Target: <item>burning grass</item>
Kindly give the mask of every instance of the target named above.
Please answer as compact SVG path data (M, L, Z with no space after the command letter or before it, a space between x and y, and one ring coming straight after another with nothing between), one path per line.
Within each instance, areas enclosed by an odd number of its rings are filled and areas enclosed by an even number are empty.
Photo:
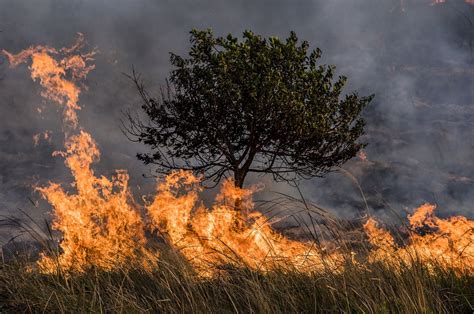
M156 268L151 271L140 268L106 270L94 267L82 273L64 274L43 274L25 271L24 263L3 264L0 273L0 312L7 312L166 312L262 312L266 313L311 312L365 312L376 313L383 312L406 313L467 313L472 312L474 301L474 276L466 273L461 274L437 265L430 267L421 262L400 265L396 270L390 265L378 262L361 264L348 263L342 272L336 273L328 269L322 269L316 272L302 272L288 266L265 272L254 270L243 265L233 265L211 278L202 278L182 255L177 254L170 248L167 254L162 254Z
M87 228L76 235L79 226L72 232L62 228L63 238L59 248L47 250L38 261L19 259L0 265L0 312L236 312L372 312L470 313L474 308L474 276L471 251L472 222L462 217L438 218L433 214L434 206L424 204L409 217L408 233L394 234L380 227L376 221L370 218L363 226L348 226L330 218L321 216L308 230L320 230L313 234L315 240L303 242L288 239L271 228L267 221L259 221L261 214L250 214L247 218L227 203L233 203L232 195L244 195L242 190L232 194L233 185L225 184L214 208L210 211L197 204L199 187L197 178L185 172L177 172L158 183L156 198L148 203L149 223L141 225L144 236L142 246L150 254L134 253L128 256L127 263L119 259L128 251L117 248L117 259L111 264L110 250L87 250L81 237L89 236L94 228ZM358 230L359 241L349 241L345 236L348 228ZM300 205L309 212L315 213L307 202L293 202L293 206ZM112 240L98 238L92 248L98 244L109 245ZM331 245L323 245L323 233L326 240L330 239ZM99 226L107 232L108 226L103 222ZM217 219L224 213L229 215L228 219ZM50 261L48 268L44 268L44 260ZM251 199L242 202L251 206ZM67 195L74 200L79 195ZM303 251L306 259L299 259ZM443 227L452 224L453 229ZM71 258L77 254L81 258ZM79 254L88 251L88 255Z

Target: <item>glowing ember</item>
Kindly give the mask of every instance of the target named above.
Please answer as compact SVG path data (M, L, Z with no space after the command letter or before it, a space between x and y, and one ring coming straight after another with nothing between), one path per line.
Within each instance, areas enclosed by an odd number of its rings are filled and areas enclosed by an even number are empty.
M45 132L38 133L34 135L33 134L33 138L34 146L37 146L39 144L40 140L44 140L50 142L51 140L51 131L43 131Z
M367 154L364 152L366 151L360 150L357 155L357 156L360 160L365 162L366 160L367 162Z

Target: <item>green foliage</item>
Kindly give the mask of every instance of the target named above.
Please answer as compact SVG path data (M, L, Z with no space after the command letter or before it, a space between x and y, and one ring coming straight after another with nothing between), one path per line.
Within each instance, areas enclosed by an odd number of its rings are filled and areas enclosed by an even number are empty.
M234 173L236 185L241 186L248 172L271 173L276 180L290 180L324 175L328 171L353 157L363 145L357 141L363 132L364 122L359 116L362 109L371 101L372 97L359 97L355 92L341 97L346 80L343 76L333 79L335 67L318 64L321 50L308 51L309 46L306 41L299 43L294 31L284 42L274 36L267 39L248 31L244 32L242 41L230 35L216 38L210 30L203 31L193 30L191 34L191 47L188 59L171 53L171 63L174 68L171 73L167 90L157 99L149 97L143 86L135 77L135 81L143 99L143 109L150 120L146 124L130 117L129 132L139 141L151 146L153 153L138 155L145 163L156 163L159 172L165 173L172 169L188 169L203 173L206 179L213 179L216 183L229 171Z

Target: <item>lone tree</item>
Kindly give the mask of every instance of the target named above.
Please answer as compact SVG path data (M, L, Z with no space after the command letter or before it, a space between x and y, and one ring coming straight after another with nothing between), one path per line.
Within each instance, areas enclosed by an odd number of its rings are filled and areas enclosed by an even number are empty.
M192 30L189 57L182 57L172 53L170 59L173 66L166 89L162 89L160 97L152 99L137 76L133 77L143 101L142 108L148 117L146 121L129 113L126 128L132 139L150 145L152 153L136 155L147 164L156 164L158 173L166 173L174 169L185 169L200 173L204 178L217 184L222 177L233 173L236 187L242 187L248 173L272 174L275 180L284 181L321 176L355 156L364 144L356 142L363 132L364 122L359 116L360 112L371 100L373 96L360 97L355 93L340 97L347 78L342 76L333 82L334 66L321 65L317 63L322 53L318 48L308 54L308 41L299 42L294 32L284 41L274 37L264 38L249 31L244 32L242 42L231 35L215 38L211 30Z

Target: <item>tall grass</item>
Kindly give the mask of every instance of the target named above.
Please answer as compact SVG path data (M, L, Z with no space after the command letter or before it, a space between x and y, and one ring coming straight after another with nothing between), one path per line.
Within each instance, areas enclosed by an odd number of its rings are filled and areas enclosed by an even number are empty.
M59 274L47 275L27 270L30 264L20 260L0 265L0 313L38 312L78 313L97 312L127 313L158 312L180 313L185 312L207 313L212 312L248 312L271 313L309 312L379 313L472 313L474 309L474 279L472 275L455 273L440 267L428 268L420 263L414 263L399 270L381 263L359 265L348 263L341 273L326 271L314 273L300 273L288 267L264 273L245 268L231 267L220 271L215 278L207 279L199 278L185 260L173 253L161 257L157 269L151 272L142 269L116 270L107 272L92 268L84 274Z
M400 261L396 266L379 262L369 263L366 258L370 248L363 240L354 244L344 240L344 228L328 217L324 226L312 220L309 225L303 225L316 244L324 240L325 234L335 240L339 250L345 253L346 264L340 271L325 269L311 273L300 272L290 265L264 272L253 270L243 265L235 265L216 269L214 278L204 278L200 277L182 255L164 242L158 243L160 253L156 266L152 271L140 268L115 269L111 272L91 267L84 273L68 273L59 269L56 274L42 274L34 270L34 261L20 258L0 264L0 313L44 312L49 313L141 313L152 312L181 313L185 312L206 313L246 312L269 313L325 313L329 312L350 313L474 313L474 276L431 263L427 265L413 257L409 264ZM327 216L325 211L305 203L302 208L322 216ZM268 208L276 207L280 209L286 206L284 200L271 203L265 202ZM49 245L49 254L54 256L60 253ZM33 231L32 236L36 239L42 236ZM26 233L31 233L27 226L23 226ZM321 233L321 228L328 229Z

